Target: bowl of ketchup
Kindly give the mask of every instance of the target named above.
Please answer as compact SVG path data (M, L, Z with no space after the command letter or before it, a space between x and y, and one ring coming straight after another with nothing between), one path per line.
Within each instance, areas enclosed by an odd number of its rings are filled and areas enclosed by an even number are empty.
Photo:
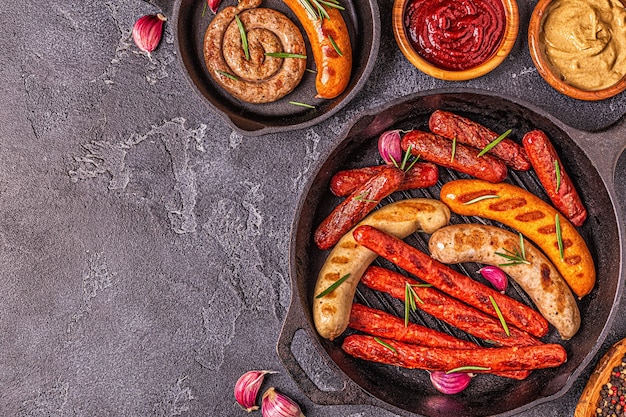
M416 68L429 75L442 80L461 81L476 78L486 74L496 68L509 54L516 40L519 28L519 12L516 0L395 0L392 12L394 36L399 47L404 55Z

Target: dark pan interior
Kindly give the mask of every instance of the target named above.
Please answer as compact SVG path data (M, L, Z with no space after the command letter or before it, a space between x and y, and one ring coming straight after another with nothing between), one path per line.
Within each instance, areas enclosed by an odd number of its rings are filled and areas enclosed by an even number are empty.
M349 85L341 95L331 100L315 99L315 74L306 71L302 81L296 89L285 97L273 103L261 104L249 104L234 98L213 81L206 68L203 52L203 45L205 32L214 15L210 10L204 10L206 2L195 0L177 0L174 6L175 20L175 34L180 60L190 82L211 107L215 109L227 122L241 133L250 136L303 128L318 123L334 114L352 99L362 87L370 73L376 60L380 39L380 20L377 0L345 0L340 3L346 8L342 13L351 37L353 53L353 68ZM308 40L300 22L282 0L264 0L260 6L275 9L287 15L300 29L307 44L307 68L314 69L315 65ZM289 100L314 105L315 110L289 104ZM233 0L223 0L219 10L237 3Z
M438 416L463 416L512 415L539 403L563 395L596 352L605 336L620 281L620 240L614 206L603 182L594 165L565 132L544 115L501 97L470 92L444 92L439 94L413 96L399 101L376 114L364 116L355 123L346 136L324 162L301 201L294 227L295 238L292 256L292 281L318 348L334 362L343 373L373 397L377 404L403 415ZM331 176L339 170L382 163L377 152L377 135L388 129L427 129L428 116L436 109L449 110L483 124L497 132L513 128L512 139L519 141L525 132L538 128L546 132L553 142L568 172L576 185L589 213L588 219L579 230L585 239L594 258L597 274L597 283L591 294L578 302L582 317L582 324L578 333L569 341L562 341L554 328L542 341L561 343L568 353L568 361L559 368L535 371L525 381L514 381L494 376L480 375L473 380L468 389L454 396L441 395L431 386L426 371L404 369L357 360L343 353L340 347L343 338L331 342L318 336L314 329L311 312L312 296L318 273L329 252L317 250L312 240L312 231L341 200L330 193L328 186ZM357 301L403 317L404 307L402 303L359 285ZM382 205L401 198L416 197L438 198L441 186L448 181L466 176L457 172L440 168L440 179L436 186L426 189L392 194ZM507 181L521 186L548 201L545 193L533 172L510 172ZM418 311L410 316L412 321L450 332L463 339L468 336ZM407 238L408 242L427 252L428 234L417 233ZM479 280L478 264L464 264L454 267ZM507 294L531 305L527 297L513 282ZM451 223L474 222L502 225L482 219L463 217L453 214ZM395 268L384 260L376 260L379 265Z

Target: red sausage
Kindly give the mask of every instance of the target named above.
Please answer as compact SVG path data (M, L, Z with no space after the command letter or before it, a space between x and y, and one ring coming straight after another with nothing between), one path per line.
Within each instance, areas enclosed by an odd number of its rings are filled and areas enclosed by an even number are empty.
M418 282L399 273L383 268L373 266L368 268L361 281L365 286L378 291L384 292L401 301L405 301L405 291L406 283L413 285L413 289L422 302L416 301L416 306L420 309L436 318L462 330L474 336L501 346L517 346L538 345L542 343L527 333L514 327L509 327L510 335L507 335L499 320L474 308L431 287L420 286Z
M335 174L331 179L330 186L331 192L335 195L341 197L349 195L358 187L380 172L384 165L366 167L340 171ZM417 162L410 170L405 173L404 179L398 188L398 191L430 187L436 184L438 180L438 170L437 166L431 163L423 162Z
M459 300L471 305L488 314L497 317L497 313L492 303L491 298L495 301L507 324L515 326L537 337L542 337L548 333L548 322L536 311L526 305L500 293L496 290L480 283L435 260L426 254L396 238L370 226L359 226L352 232L356 242L394 263L403 269Z
M379 201L397 190L404 177L404 173L401 169L390 166L383 166L381 172L359 187L333 210L328 217L323 220L314 233L314 240L316 244L321 250L326 250L334 246L345 233L346 233L375 208Z
M494 183L501 182L507 177L507 167L501 160L489 155L478 156L479 150L457 143L453 152L453 145L452 141L437 135L431 133L414 130L404 135L401 142L402 149L406 152L410 145L412 154L445 167L453 169L480 179Z
M429 120L429 127L432 132L451 140L456 138L457 142L462 143L475 148L482 149L500 136L486 127L480 124L456 114L440 110L436 110L431 116ZM505 138L489 151L503 161L514 170L526 171L530 169L531 165L524 148L512 140Z
M436 348L414 345L386 339L378 341L372 336L362 335L352 335L345 338L342 347L345 352L355 357L371 361L414 369L421 369L446 372L458 368L467 366L489 368L484 370L474 370L470 372L496 372L522 370L530 370L557 367L566 362L567 356L565 349L560 344L547 344L538 346L467 349Z
M540 181L554 205L570 222L576 226L581 226L587 218L587 212L581 200L554 147L545 133L540 130L534 130L524 135L522 142L532 165ZM555 164L555 160L558 164L560 173L560 184L557 180L557 170Z

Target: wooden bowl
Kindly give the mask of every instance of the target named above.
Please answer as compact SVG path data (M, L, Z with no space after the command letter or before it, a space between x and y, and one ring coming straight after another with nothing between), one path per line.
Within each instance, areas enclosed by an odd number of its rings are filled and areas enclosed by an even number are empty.
M612 97L620 93L626 89L626 76L616 83L606 88L597 90L585 90L571 85L564 81L560 73L549 61L545 53L545 47L542 40L542 29L546 11L553 0L539 0L533 11L529 24L528 39L530 54L535 65L539 73L549 85L558 91L572 98L588 101L598 101Z
M516 0L502 0L504 7L506 20L504 33L499 45L490 58L477 66L463 70L451 70L441 68L429 62L420 56L417 51L413 48L407 36L404 23L406 7L410 0L394 0L392 12L392 23L395 39L402 53L416 68L429 75L439 79L450 81L462 81L476 78L484 75L490 72L502 63L512 49L516 41L519 28L519 15L518 6Z

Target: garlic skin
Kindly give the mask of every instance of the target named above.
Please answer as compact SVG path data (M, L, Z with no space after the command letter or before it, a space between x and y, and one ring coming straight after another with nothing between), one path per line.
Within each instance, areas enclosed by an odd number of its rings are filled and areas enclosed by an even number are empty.
M158 14L152 14L143 16L136 21L133 27L132 36L135 43L139 49L145 52L150 53L155 50L160 42L162 35L164 22L167 20L167 17L160 13Z
M235 385L234 392L235 398L237 402L245 411L250 412L259 409L259 407L256 403L257 395L266 374L274 373L273 371L263 370L261 371L257 370L253 370L245 373L239 378Z
M271 387L263 394L261 411L263 417L305 417L297 403L287 396L279 392L273 387Z
M222 0L207 0L207 2L208 6L213 13L216 14L220 4Z
M468 386L471 381L471 377L467 373L461 372L456 372L450 373L434 371L430 373L430 378L431 382L436 389L442 393L447 394L455 394L461 392Z
M378 141L378 150L385 163L389 165L396 165L401 163L402 159L402 152L401 143L400 130L390 130L381 134Z
M480 274L493 285L494 288L504 294L505 291L508 285L508 279L506 275L503 270L496 266L485 266L479 270Z

